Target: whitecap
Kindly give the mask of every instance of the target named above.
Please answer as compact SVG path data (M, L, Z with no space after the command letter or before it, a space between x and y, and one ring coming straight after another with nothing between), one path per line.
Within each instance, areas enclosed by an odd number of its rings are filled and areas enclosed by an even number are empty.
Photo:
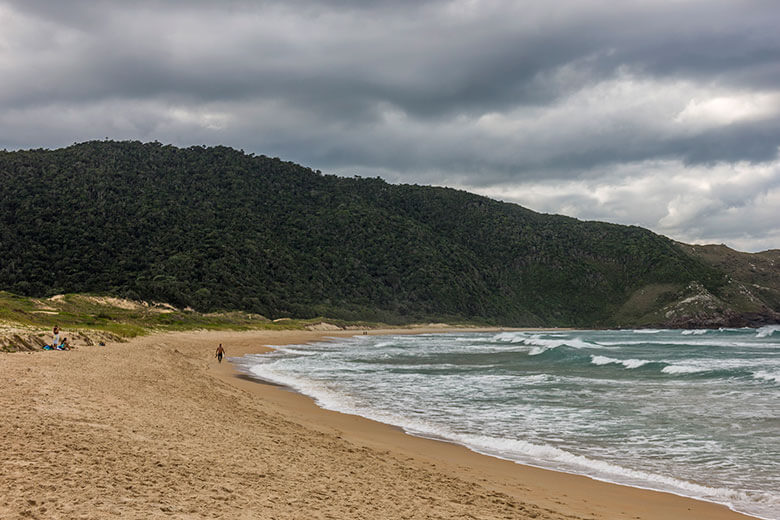
M604 365L612 363L616 363L620 361L619 360L605 356L591 355L591 363L595 365Z
M758 338L762 338L772 336L775 332L780 331L780 325L767 325L757 329L756 336Z
M704 372L711 370L710 368L701 366L680 364L672 364L663 368L662 371L663 373L672 374L686 374Z
M752 341L732 341L716 340L712 338L682 339L663 341L664 340L632 341L601 341L594 347L623 346L632 346L641 345L652 346L657 345L671 348L690 347L699 347L704 346L709 347L732 348L775 348L780 346L778 343L763 343Z
M627 359L623 360L609 357L592 355L591 358L591 363L595 365L620 364L629 369L633 369L638 368L652 361L648 360L638 359Z
M753 379L761 380L772 381L776 383L780 383L780 372L761 371L757 371L752 373Z
M538 355L549 350L564 346L577 349L592 348L603 348L602 345L584 341L580 338L550 339L544 339L537 335L522 339L523 344L534 347L529 351L529 355L533 356Z
M626 368L631 369L638 368L646 364L652 362L648 360L636 359L628 359L621 362Z
M504 332L496 335L491 338L492 342L511 343L518 343L522 342L526 338L526 334L522 332Z

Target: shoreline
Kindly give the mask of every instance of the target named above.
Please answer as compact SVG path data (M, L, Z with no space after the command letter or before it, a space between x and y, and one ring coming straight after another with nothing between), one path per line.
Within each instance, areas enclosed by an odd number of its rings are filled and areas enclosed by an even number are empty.
M688 500L724 509L738 518L763 518L734 510L727 504L709 501L689 495L634 485L625 484L599 477L531 464L480 452L458 442L444 438L437 438L413 434L396 425L385 423L368 418L321 407L315 399L287 385L251 376L239 370L232 362L233 377L255 384L274 388L274 393L278 390L284 391L309 402L325 414L336 414L343 417L353 417L359 421L366 421L381 428L387 428L413 439L418 439L424 442L439 443L459 449L464 449L478 457L484 457L495 461L518 466L525 471L534 470L572 477L610 486L669 496L684 500ZM372 335L414 334L464 332L501 332L513 330L543 330L541 329L497 329L427 328L422 331L411 329L387 329L368 333ZM241 355L266 353L274 350L275 346L290 344L286 342L267 346L263 351L251 352ZM299 400L295 398L287 400L272 396L276 403L283 401L284 406L290 406L290 401ZM335 335L326 333L320 338L306 343L327 341L328 337ZM361 335L354 331L347 331L347 333L337 335L347 337ZM664 515L658 518L674 518ZM717 516L708 516L705 518L720 518ZM268 397L265 391L263 396ZM687 506L688 511L693 510ZM694 518L686 516L683 518Z
M692 500L726 508L732 512L745 517L761 520L772 520L767 518L739 511L726 503L710 501L691 495L687 495L667 490L661 490L650 487L622 483L614 480L552 467L547 467L543 465L517 461L510 458L488 453L484 453L465 444L440 436L417 434L409 431L400 426L372 419L361 415L348 413L324 407L318 404L316 399L290 386L239 372L234 377L256 384L274 387L302 397L311 401L322 411L355 417L361 420L370 421L399 432L405 435L426 441L441 443L463 448L479 456L515 464L526 468L530 468L577 477L581 477L606 484L656 493L668 494L684 499ZM703 486L707 484L697 484Z
M268 345L307 343L363 333L362 331L206 331L160 334L102 346L85 346L69 352L31 352L0 355L0 370L6 382L0 396L0 433L6 441L0 480L6 494L0 497L0 518L202 518L349 519L354 518L479 519L620 520L702 519L729 520L757 518L734 512L725 506L670 494L603 482L586 477L528 466L477 453L457 444L412 436L390 425L319 408L312 399L288 389L243 378L232 363L217 363L213 351L222 342L229 358L271 350ZM369 334L414 334L455 332L455 327L373 331Z

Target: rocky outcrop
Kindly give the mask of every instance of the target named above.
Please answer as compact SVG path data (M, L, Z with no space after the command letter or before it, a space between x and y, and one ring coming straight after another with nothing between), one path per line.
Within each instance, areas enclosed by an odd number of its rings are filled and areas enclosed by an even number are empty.
M728 327L732 328L747 327L759 327L770 324L780 323L780 314L767 306L758 298L744 284L732 281L730 285L730 295L727 300L717 297L696 281L692 283L685 290L686 296L661 308L664 318L658 325L669 328L713 328Z

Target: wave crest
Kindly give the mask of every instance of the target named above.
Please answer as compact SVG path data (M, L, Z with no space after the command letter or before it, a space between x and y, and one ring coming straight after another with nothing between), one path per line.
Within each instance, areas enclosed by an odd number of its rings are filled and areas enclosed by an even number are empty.
M683 335L703 335L707 333L709 329L686 329L688 330L684 330L680 333Z
M771 381L776 383L780 383L780 372L761 371L757 371L752 374L754 379L760 380Z
M703 367L694 365L678 364L672 364L663 368L661 372L668 374L689 374L693 373L706 372L712 370L711 368L707 367Z
M591 355L591 364L598 365L619 364L628 369L633 369L638 368L652 362L651 360L637 359L626 359L624 360L603 356Z
M772 336L775 332L780 331L780 325L767 325L757 329L756 338L762 338Z

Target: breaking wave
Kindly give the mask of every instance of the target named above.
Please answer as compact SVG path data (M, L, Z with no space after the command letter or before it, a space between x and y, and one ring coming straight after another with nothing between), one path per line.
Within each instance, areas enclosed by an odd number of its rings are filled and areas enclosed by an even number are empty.
M780 325L767 325L757 329L756 336L758 338L762 338L772 336L775 332L780 331Z
M780 383L780 371L771 372L769 371L757 371L753 373L753 378L759 380L770 381L776 383Z
M688 330L684 330L680 333L683 335L703 335L707 333L709 331L706 329L686 329Z
M652 362L651 360L637 359L626 359L624 360L612 358L605 356L591 355L591 363L598 366L612 364L618 364L622 365L628 369L633 369L638 368Z

